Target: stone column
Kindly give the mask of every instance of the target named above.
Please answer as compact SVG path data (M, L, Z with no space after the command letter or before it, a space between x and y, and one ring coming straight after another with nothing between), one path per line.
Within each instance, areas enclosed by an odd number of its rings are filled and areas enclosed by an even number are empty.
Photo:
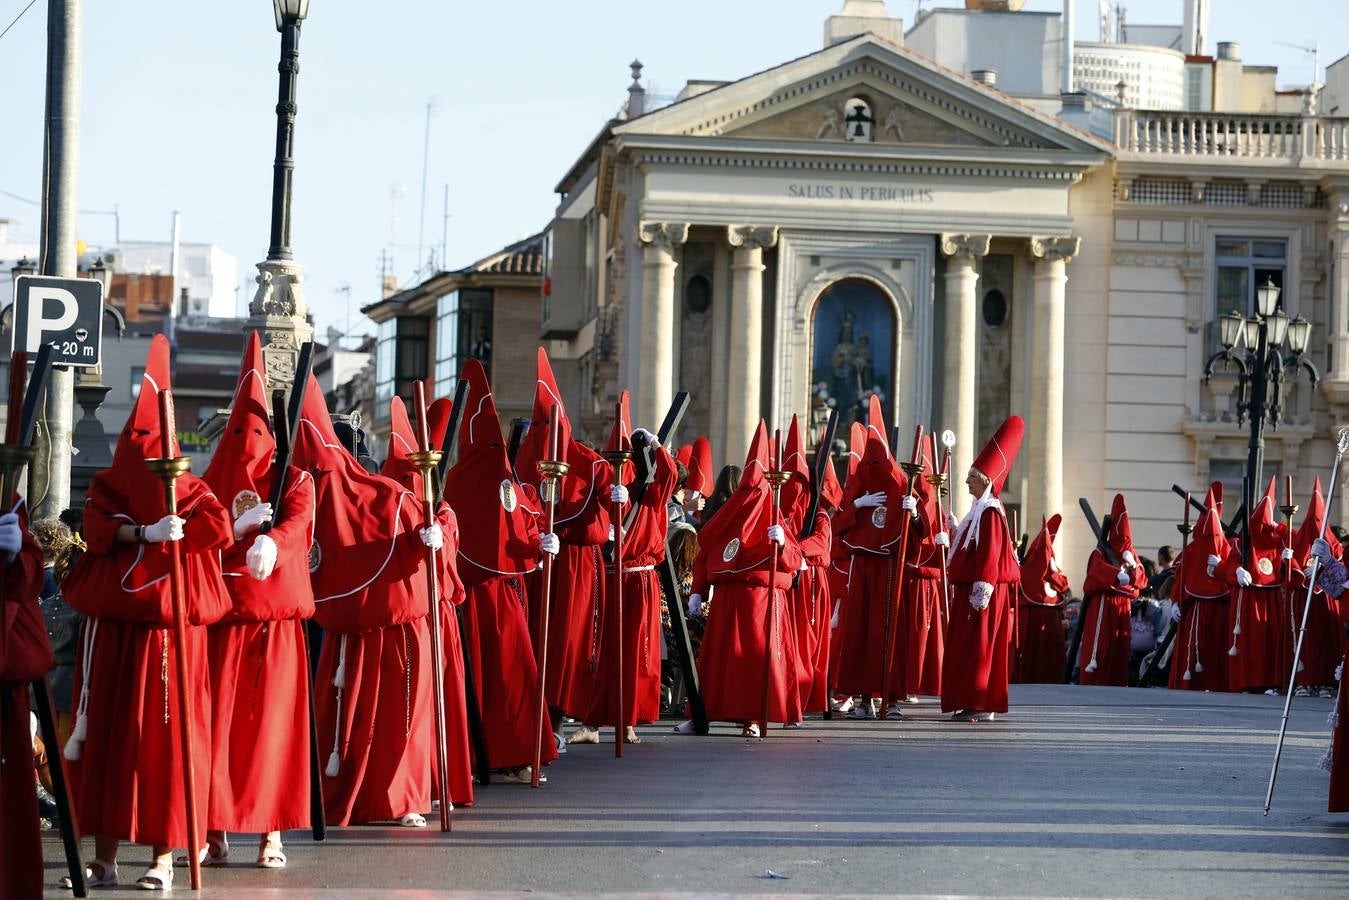
M975 425L977 409L976 377L977 343L977 285L976 258L987 255L991 239L990 235L942 234L941 249L948 259L945 277L945 344L942 416L940 427L955 432L956 444L952 452L951 487L951 508L957 515L968 507L968 493L962 485L977 451Z
M1039 522L1041 517L1063 512L1063 415L1065 335L1066 264L1078 251L1081 239L1069 237L1035 237L1030 240L1030 253L1036 264L1033 279L1033 326L1030 344L1031 360L1030 406L1027 424L1027 465L1021 470L1027 474L1028 495L1023 498L1022 522Z
M763 249L777 244L777 227L727 225L727 240L733 249L731 266L730 351L727 361L727 428L725 458L729 464L741 465L747 454L749 445L761 414L763 327Z
M289 259L270 259L256 264L259 272L256 278L258 289L249 307L248 329L257 329L262 343L269 391L280 387L288 392L293 383L300 345L313 338L313 326L308 322L306 306L301 289L303 266Z
M644 247L640 336L633 388L634 400L632 405L633 425L654 430L659 426L673 399L675 378L673 358L675 277L677 269L675 246L686 241L689 227L686 223L641 222L638 237Z

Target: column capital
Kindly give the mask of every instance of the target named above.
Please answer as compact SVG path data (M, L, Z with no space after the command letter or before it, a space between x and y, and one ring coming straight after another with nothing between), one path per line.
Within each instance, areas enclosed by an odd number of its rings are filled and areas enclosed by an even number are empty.
M1079 252L1081 239L1077 237L1048 237L1036 236L1029 239L1029 247L1032 258L1049 262L1068 262Z
M776 245L778 237L778 228L774 226L727 225L727 241L733 247L748 250L755 250L768 248Z
M653 245L662 248L684 243L687 239L690 226L689 223L679 223L648 221L642 221L639 226L638 237L642 244Z
M986 256L989 250L992 235L986 234L944 233L940 237L940 243L941 251L944 255L953 257L962 256L969 259Z

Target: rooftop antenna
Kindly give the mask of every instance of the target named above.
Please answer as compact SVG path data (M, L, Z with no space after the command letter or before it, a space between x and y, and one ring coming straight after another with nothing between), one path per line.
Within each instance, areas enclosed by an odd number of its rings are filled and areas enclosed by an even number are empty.
M337 286L336 292L345 295L345 332L349 333L352 329L351 312L351 305L352 287L350 283L344 282Z
M449 210L449 186L447 182L444 186L443 209L441 251L440 266L441 270L447 270L448 266L448 224L451 217Z
M1313 59L1313 77L1310 85L1314 86L1321 83L1320 76L1320 59L1319 40L1310 46L1301 45L1282 41L1275 41L1276 44L1287 47L1300 50L1307 54L1311 55Z
M429 159L429 140L431 119L438 106L438 101L437 97L430 97L426 104L426 113L424 135L423 159L419 219L418 247L416 261L418 269L426 262L423 258L426 204L427 200L427 183Z

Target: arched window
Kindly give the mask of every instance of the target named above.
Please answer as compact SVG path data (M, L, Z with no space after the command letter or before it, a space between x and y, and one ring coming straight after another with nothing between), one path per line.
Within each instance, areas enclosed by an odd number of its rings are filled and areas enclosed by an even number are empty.
M838 408L841 435L853 421L864 421L870 396L877 393L888 409L893 386L896 340L895 314L889 298L878 286L868 280L852 278L838 281L827 288L816 305L813 317L812 380L810 397L811 421L828 415L828 409Z

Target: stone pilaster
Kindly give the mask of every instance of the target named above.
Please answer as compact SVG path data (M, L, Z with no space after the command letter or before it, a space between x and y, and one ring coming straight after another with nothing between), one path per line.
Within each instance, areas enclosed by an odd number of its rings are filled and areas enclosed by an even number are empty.
M685 223L648 222L640 223L638 236L643 248L642 302L639 353L635 368L633 413L634 425L651 429L658 427L673 400L675 375L673 362L675 277L677 269L674 248L687 240L689 225Z
M1080 239L1072 237L1033 237L1028 248L1035 263L1033 279L1033 325L1030 347L1032 362L1029 419L1027 423L1027 496L1023 498L1023 521L1032 523L1062 511L1063 477L1063 448L1066 264L1079 251Z
M761 414L763 319L763 249L776 245L778 234L777 227L731 225L727 227L727 240L732 248L730 324L731 350L727 363L727 428L725 458L729 463L739 465L745 459L750 441Z
M977 344L977 290L978 276L976 259L987 255L991 240L991 234L941 234L941 251L948 258L945 276L945 352L942 419L941 424L955 433L956 443L952 453L952 508L961 512L968 504L968 495L961 487L977 451L975 429L977 409L976 374Z
M269 390L280 388L288 391L293 384L300 345L313 338L313 327L307 319L307 308L302 294L303 266L291 260L267 260L258 264L259 274L255 277L258 289L249 307L248 329L257 329L262 343Z

